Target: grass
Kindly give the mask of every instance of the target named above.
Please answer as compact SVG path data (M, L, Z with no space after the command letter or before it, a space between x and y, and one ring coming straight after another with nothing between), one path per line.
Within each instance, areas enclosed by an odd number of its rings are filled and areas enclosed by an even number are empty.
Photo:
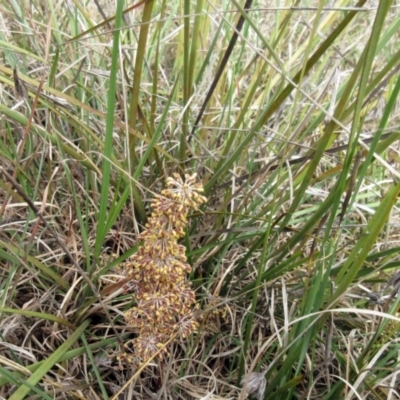
M243 399L247 396L262 399L399 399L398 313L399 223L399 72L400 50L398 36L400 18L395 1L283 1L272 4L256 1L131 2L23 1L6 0L0 3L0 262L0 397L6 399L38 398L63 399ZM135 296L124 290L131 261L142 245L138 239L151 213L151 201L163 190L167 177L196 173L209 201L191 214L182 243L192 270L189 277L199 305L197 331L186 339L170 337L168 358L152 358L139 366L119 358L138 332L124 320L124 313L136 305Z

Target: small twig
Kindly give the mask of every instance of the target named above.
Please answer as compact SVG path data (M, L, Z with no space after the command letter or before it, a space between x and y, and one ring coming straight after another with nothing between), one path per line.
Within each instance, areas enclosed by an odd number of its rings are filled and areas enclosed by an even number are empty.
M278 168L282 164L278 163L277 157L275 159L257 171L237 177L235 179L235 183L239 183L244 181L248 179L253 179L267 171L272 171ZM302 164L309 160L314 156L315 150L313 149L311 153L305 156L293 159L289 159L287 163L282 165L283 166L299 164ZM338 152L346 150L348 148L348 144L343 145L332 148L325 150L324 154L334 154ZM222 189L230 186L233 182L228 181L218 186L217 186L215 190ZM381 140L386 139L391 135L397 132L389 132L381 135ZM374 140L374 136L366 139L362 139L365 144L370 143ZM275 165L273 162L277 162Z
M208 91L199 113L194 124L191 132L187 138L189 144L193 136L203 115L208 103L211 98L218 83L220 79L228 61L230 57L244 23L245 19L242 14L239 19L226 51L216 73L213 81ZM244 11L248 11L250 8L253 0L246 0L244 7L243 6Z

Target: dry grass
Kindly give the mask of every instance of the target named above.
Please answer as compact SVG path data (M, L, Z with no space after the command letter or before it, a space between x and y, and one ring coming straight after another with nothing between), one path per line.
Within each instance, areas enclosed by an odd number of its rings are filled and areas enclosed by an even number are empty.
M255 398L294 399L400 399L398 371L398 281L389 280L399 266L399 84L398 5L389 1L369 1L356 10L354 1L331 1L321 10L317 1L303 1L294 7L254 1L247 15L236 2L145 2L121 15L112 2L54 2L9 0L0 4L0 191L0 395L3 399L244 399L251 390ZM152 358L139 367L120 358L125 344L136 338L138 330L126 323L125 312L137 304L134 294L126 293L128 263L142 245L138 239L151 213L150 205L173 172L199 173L209 202L190 216L182 243L193 271L188 276L196 292L198 328L190 337L169 343L169 355L160 359ZM241 14L245 22L230 56L228 49ZM225 55L229 57L211 96L206 96ZM334 43L327 43L344 21L348 21ZM189 7L190 18L182 18Z

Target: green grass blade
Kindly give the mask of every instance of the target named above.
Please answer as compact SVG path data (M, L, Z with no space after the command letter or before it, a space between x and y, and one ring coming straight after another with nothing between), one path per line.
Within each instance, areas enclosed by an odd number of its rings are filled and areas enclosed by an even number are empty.
M110 161L113 151L114 112L117 81L118 63L120 28L122 24L122 13L124 1L122 0L118 0L115 22L115 27L112 52L112 59L108 95L107 114L104 149L104 155L102 171L102 179L100 204L96 240L94 248L94 256L96 260L99 257L105 236L106 236L106 218L110 185L111 162Z
M40 381L61 358L74 343L76 342L87 327L91 321L85 321L82 325L73 332L69 337L50 357L45 360L35 372L24 382L22 386L17 389L10 398L10 400L19 400L24 398L28 395L31 390L30 386L36 386Z

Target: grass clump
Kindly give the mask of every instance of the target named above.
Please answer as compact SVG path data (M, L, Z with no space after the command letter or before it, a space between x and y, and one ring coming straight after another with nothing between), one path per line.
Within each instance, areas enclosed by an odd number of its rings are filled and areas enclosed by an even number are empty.
M42 398L237 399L251 398L302 399L399 398L398 361L399 173L399 14L394 1L312 1L278 2L272 6L255 0L210 2L203 1L85 2L20 1L0 1L0 306L0 397L15 400L29 396Z

